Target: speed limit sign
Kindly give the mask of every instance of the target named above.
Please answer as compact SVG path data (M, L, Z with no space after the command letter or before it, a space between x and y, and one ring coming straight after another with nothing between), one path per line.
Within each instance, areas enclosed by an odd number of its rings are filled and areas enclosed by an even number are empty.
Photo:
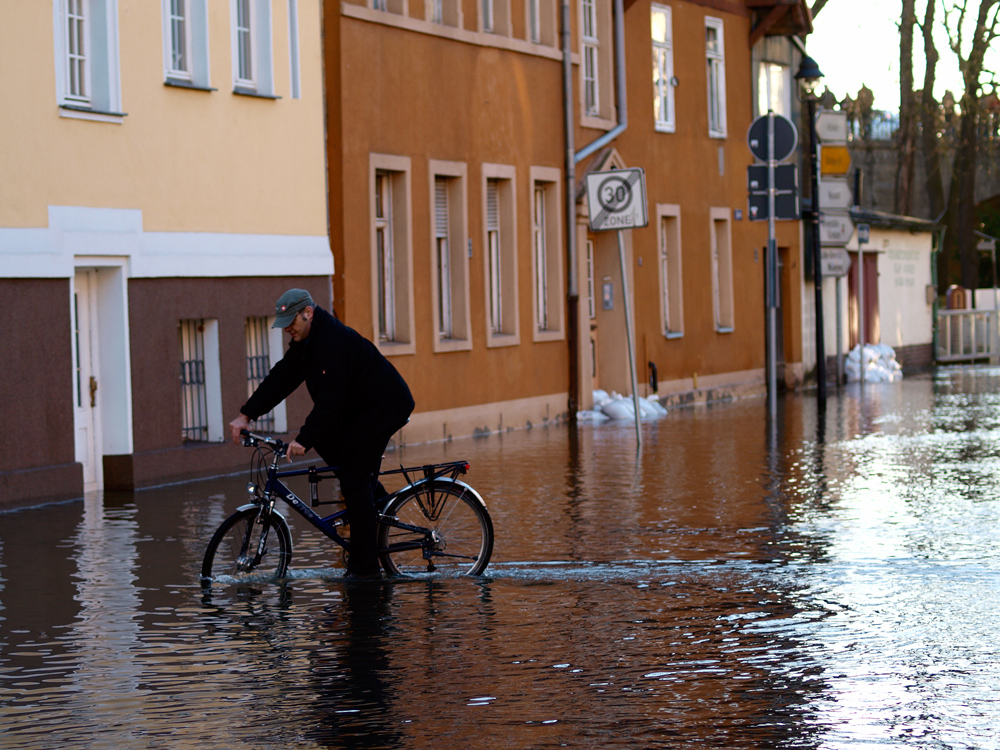
M611 230L622 230L648 226L648 220L644 170L639 167L587 174L586 178L590 217L590 227L592 231Z

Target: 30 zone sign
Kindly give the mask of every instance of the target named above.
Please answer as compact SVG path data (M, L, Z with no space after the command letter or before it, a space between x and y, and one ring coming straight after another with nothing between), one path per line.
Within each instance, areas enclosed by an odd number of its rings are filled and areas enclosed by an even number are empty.
M590 217L590 227L593 231L630 229L648 226L647 204L644 174L644 170L639 167L603 172L590 173L586 177Z

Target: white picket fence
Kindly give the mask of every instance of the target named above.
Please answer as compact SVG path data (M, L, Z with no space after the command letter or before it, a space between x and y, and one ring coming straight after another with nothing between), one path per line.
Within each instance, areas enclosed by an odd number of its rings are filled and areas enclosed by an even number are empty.
M938 362L955 362L994 359L1000 356L1000 343L997 336L998 312L995 310L971 309L943 310L938 312L937 324L937 347L936 358Z

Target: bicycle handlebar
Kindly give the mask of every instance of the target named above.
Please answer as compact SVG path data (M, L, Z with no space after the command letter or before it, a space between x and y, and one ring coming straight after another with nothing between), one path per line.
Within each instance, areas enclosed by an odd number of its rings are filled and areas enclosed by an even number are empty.
M269 446L280 456L284 456L287 451L288 445L281 440L267 436L254 433L246 429L241 429L240 433L243 438L243 445L249 447L256 447L258 443L263 443Z

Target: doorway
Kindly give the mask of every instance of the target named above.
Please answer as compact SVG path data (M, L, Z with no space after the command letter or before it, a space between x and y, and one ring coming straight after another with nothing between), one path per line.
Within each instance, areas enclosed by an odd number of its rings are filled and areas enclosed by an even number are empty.
M92 492L103 487L103 476L101 456L98 447L101 443L101 424L97 401L100 380L98 366L100 360L98 330L96 269L78 269L75 274L72 296L73 336L73 380L75 460L83 467L84 492Z
M865 345L880 343L880 327L878 285L878 255L874 252L865 252L864 257L864 266L863 277L864 281L865 337ZM859 344L860 322L859 318L858 281L858 252L850 252L851 265L848 275L848 296L849 348L852 349Z

